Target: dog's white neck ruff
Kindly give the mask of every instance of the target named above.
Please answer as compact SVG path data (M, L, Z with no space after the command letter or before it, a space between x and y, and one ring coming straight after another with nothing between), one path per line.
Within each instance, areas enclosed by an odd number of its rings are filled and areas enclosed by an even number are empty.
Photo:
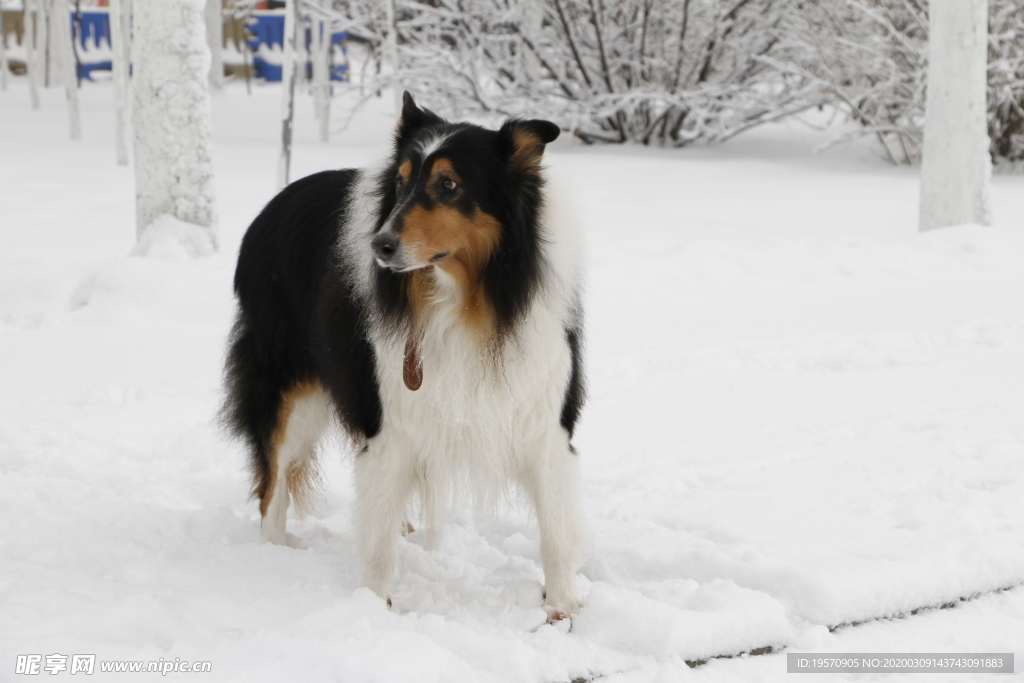
M562 193L553 190L550 179L544 186L545 201L540 215L542 270L538 291L515 332L497 350L480 343L479 335L461 323L462 288L441 269L432 267L433 292L418 338L418 353L423 369L422 386L410 392L403 379L406 339L389 332L371 312L369 336L376 355L378 382L384 417L381 432L374 439L382 450L416 457L417 487L429 515L438 501L445 500L468 483L480 502L491 502L523 467L531 449L548 449L554 445L537 443L566 435L557 425L571 369L571 356L567 343L560 343L578 310L581 270L581 234L572 213L566 210ZM376 223L379 198L374 187L379 169L363 171L355 188L347 225L339 245L342 258L355 279L356 292L372 313L375 261L370 243Z

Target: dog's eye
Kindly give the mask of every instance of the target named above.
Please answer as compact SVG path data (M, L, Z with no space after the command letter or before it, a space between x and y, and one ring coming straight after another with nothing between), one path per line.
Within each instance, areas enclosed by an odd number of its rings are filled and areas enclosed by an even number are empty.
M403 187L403 180L401 176L397 176L395 180L396 190L400 193Z
M449 178L446 178L441 181L441 188L446 192L453 192L458 186L456 182Z

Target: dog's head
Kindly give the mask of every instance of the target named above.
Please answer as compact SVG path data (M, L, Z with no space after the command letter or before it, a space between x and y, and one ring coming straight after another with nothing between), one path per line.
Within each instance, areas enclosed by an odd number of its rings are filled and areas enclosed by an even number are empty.
M509 119L497 132L467 123L450 124L431 112L417 106L410 94L405 92L401 118L396 131L395 157L381 183L386 216L371 242L378 267L397 272L408 272L434 265L446 271L462 270L465 274L478 273L504 243L506 226L515 220L509 214L521 209L514 205L527 201L516 195L524 190L537 192L540 161L546 144L558 138L559 128L549 121Z

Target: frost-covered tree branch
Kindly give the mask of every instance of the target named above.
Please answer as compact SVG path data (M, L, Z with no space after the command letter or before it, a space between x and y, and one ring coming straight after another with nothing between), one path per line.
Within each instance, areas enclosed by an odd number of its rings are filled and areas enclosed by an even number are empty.
M910 163L919 158L923 140L925 81L928 65L928 1L922 0L815 0L806 4L814 29L807 35L818 44L814 59L798 66L806 73L815 75L833 97L833 102L861 126L861 134L876 136L891 162ZM988 125L993 159L1007 161L1024 161L1024 6L1017 0L989 0Z
M380 56L388 34L383 5L376 0L353 0L344 6L352 31L369 42L372 57L364 68L357 97L367 98L398 80L448 116L490 119L511 115L541 116L554 121L586 142L633 142L679 146L698 141L721 142L757 126L825 104L839 109L860 127L842 138L874 136L892 163L909 163L920 157L928 38L928 0L525 0L396 0L399 50L397 70ZM993 156L1009 160L1024 160L1024 7L1019 0L991 0L988 107Z
M800 110L824 100L810 78L781 72L769 66L770 59L792 61L794 52L808 50L798 36L803 23L798 0L736 0L724 6L716 0L628 0L612 3L595 0L440 0L430 3L400 0L398 22L401 83L429 97L432 105L452 116L502 116L526 114L552 119L585 141L657 143L678 146L698 140L723 140L789 110ZM379 3L361 0L351 3L353 19L358 19L372 40L384 41ZM371 90L382 88L395 73L382 75Z

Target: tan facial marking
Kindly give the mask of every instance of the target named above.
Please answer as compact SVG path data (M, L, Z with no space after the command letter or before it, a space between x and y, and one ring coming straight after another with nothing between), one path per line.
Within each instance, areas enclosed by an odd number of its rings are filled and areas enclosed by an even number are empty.
M426 187L427 193L433 201L433 207L429 210L417 203L403 217L402 239L419 263L431 263L443 270L457 282L463 297L462 317L465 323L486 337L493 329L493 313L484 295L481 277L483 269L500 239L500 227L496 218L478 208L468 217L455 207L444 204L440 184L443 178L448 178L461 186L461 181L449 159L441 158L434 161ZM415 326L419 327L433 288L432 280L425 271L416 271L409 281L409 294L414 310Z
M429 210L417 203L404 215L402 239L414 253L417 263L427 263L440 254L447 254L444 258L437 261L436 265L445 269L447 261L456 260L473 269L480 269L487 261L498 241L500 230L497 220L489 214L478 209L470 216L465 215L455 207L436 204Z
M407 186L409 181L412 170L412 162L407 159L400 165L399 170L399 175L401 176L403 184Z
M461 179L454 169L449 159L441 157L435 160L432 166L430 176L427 185L427 191L433 200L437 201L440 196L438 192L439 184L442 178L448 178L461 186Z

